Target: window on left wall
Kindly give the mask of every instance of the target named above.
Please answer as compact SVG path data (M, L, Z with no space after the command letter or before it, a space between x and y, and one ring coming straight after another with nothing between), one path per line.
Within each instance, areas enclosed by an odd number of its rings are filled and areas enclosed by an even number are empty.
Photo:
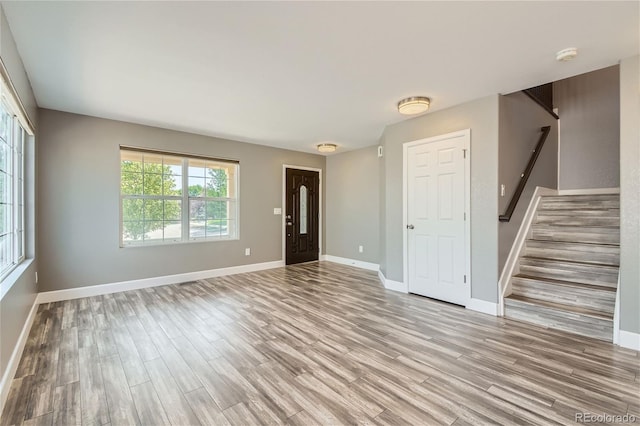
M0 104L0 278L4 279L13 269L25 259L25 215L24 188L25 184L24 173L25 166L24 153L25 141L28 136L27 132L21 123L3 92L2 100Z

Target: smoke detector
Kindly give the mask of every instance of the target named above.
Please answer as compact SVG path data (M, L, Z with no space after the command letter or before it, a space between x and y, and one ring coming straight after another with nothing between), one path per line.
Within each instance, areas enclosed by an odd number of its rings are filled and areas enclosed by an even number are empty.
M556 60L562 62L570 61L576 57L578 53L578 49L574 47L570 48L566 48L561 50L556 53Z

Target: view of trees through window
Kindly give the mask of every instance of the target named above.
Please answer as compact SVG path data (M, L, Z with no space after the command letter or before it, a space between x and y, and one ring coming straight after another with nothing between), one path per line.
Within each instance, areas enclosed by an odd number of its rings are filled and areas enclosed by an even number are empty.
M123 150L121 152L122 241L123 245L206 239L234 239L236 232L236 186L237 164L213 160L189 158L134 151Z

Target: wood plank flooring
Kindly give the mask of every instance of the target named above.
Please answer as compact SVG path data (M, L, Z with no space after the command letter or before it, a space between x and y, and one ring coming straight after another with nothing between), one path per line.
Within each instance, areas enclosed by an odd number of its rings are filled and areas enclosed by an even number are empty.
M40 305L0 421L1 425L250 425L259 424L324 425L355 424L383 425L468 424L572 424L578 412L619 415L628 413L640 419L640 360L638 352L619 348L608 343L478 313L417 296L385 291L375 273L326 262L313 263L194 282Z

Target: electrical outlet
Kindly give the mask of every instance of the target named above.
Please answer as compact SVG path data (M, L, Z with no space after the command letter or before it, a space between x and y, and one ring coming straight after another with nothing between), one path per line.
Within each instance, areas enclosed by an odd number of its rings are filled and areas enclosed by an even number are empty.
M358 248L359 252L359 253L363 253L363 246L361 245L360 244Z
M251 249L249 248L245 248L245 256L250 256L251 253Z

